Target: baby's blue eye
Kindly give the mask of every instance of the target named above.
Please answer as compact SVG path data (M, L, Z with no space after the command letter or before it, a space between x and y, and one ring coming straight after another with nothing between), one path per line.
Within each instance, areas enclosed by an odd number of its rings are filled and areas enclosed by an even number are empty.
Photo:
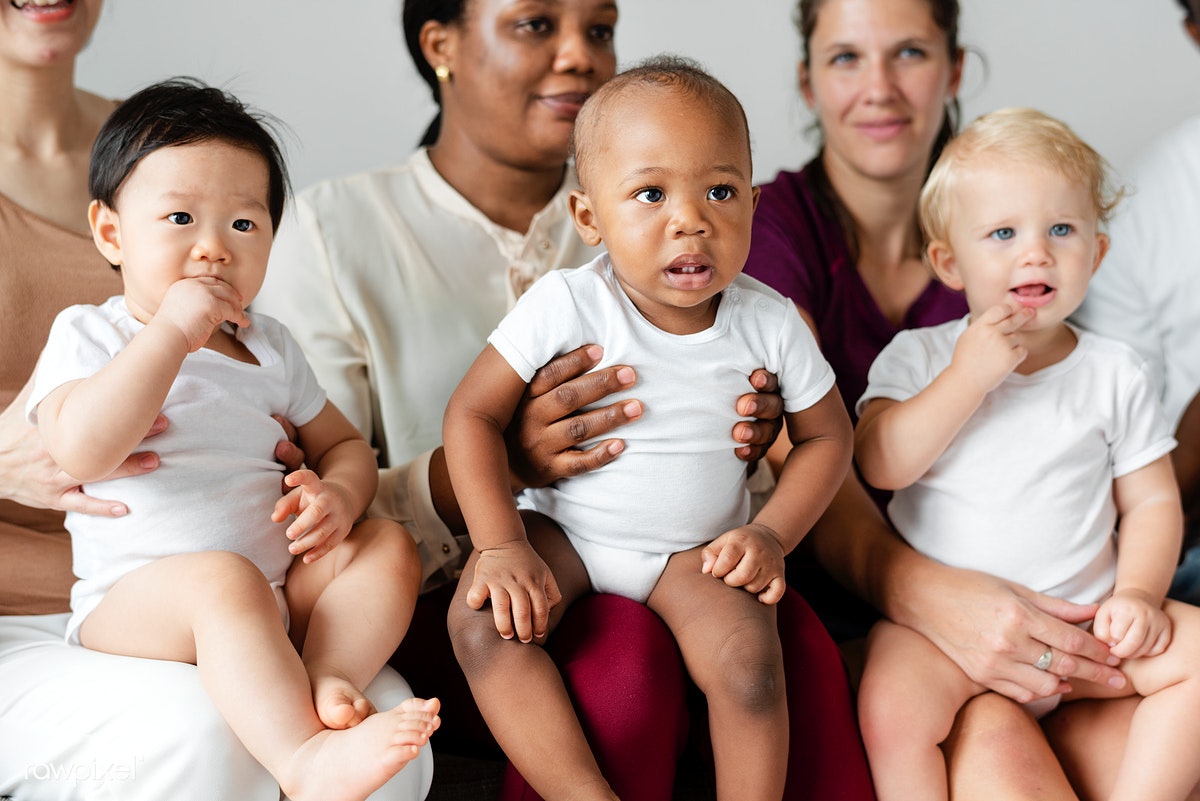
M1063 237L1069 235L1073 229L1070 224L1060 223L1052 226L1050 230L1050 235L1057 237Z
M232 227L239 232L248 232L254 228L254 224L252 221L245 219L238 219L233 222Z
M175 212L170 214L165 218L177 225L189 225L193 220L192 216L186 212Z
M712 188L708 191L708 199L716 201L723 201L731 199L734 195L734 189L727 185L720 185Z
M634 197L641 202L651 204L660 202L663 198L664 194L662 190L656 187L650 187L639 190Z
M995 239L1002 241L1005 241L1011 239L1015 236L1015 231L1011 228L1006 227L1004 228L1000 228L994 231L990 236Z

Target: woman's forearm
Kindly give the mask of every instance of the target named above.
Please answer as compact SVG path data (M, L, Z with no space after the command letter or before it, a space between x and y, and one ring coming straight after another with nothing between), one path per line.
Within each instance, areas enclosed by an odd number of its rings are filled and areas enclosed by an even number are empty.
M910 571L926 560L905 543L893 532L875 506L852 469L846 476L828 508L814 526L806 541L807 546L824 569L838 581L889 618L902 614L905 605L900 597Z

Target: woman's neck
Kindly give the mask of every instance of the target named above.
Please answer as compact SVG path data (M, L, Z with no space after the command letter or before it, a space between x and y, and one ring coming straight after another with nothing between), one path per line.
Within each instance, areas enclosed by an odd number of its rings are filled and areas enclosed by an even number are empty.
M0 145L6 158L18 151L26 158L49 160L62 154L82 150L89 150L96 131L89 129L83 95L75 88L73 65L33 68L16 66L0 61Z
M75 88L72 67L19 68L0 61L0 193L27 210L64 228L84 234L88 231L86 212L89 196L87 184L90 152L96 133L114 106L112 102Z
M826 153L824 166L832 187L857 225L860 272L895 270L911 258L920 258L920 242L916 222L916 211L923 175L905 176L887 180L872 178L850 168Z
M826 153L824 164L830 183L855 223L858 249L856 269L881 314L894 326L901 327L911 307L926 290L932 277L922 260L920 236L916 221L916 211L923 175L905 176L887 180L871 178L840 163Z
M490 220L503 227L523 234L527 232L534 216L543 209L560 189L565 173L565 164L539 169L504 163L485 153L464 137L443 131L436 144L429 148L429 157L436 170L449 184Z

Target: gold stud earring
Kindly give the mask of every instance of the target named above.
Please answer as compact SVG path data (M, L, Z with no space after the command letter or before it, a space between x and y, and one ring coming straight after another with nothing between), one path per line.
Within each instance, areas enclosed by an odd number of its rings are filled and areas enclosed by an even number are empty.
M434 71L437 79L439 83L447 83L450 81L451 73L450 68L445 64L439 64Z

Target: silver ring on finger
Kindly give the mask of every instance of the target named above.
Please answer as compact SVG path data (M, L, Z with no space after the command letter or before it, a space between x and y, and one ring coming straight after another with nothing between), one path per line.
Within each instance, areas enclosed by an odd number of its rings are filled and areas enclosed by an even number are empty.
M1053 656L1051 648L1047 648L1035 662L1033 662L1033 667L1039 670L1044 671L1050 667Z

